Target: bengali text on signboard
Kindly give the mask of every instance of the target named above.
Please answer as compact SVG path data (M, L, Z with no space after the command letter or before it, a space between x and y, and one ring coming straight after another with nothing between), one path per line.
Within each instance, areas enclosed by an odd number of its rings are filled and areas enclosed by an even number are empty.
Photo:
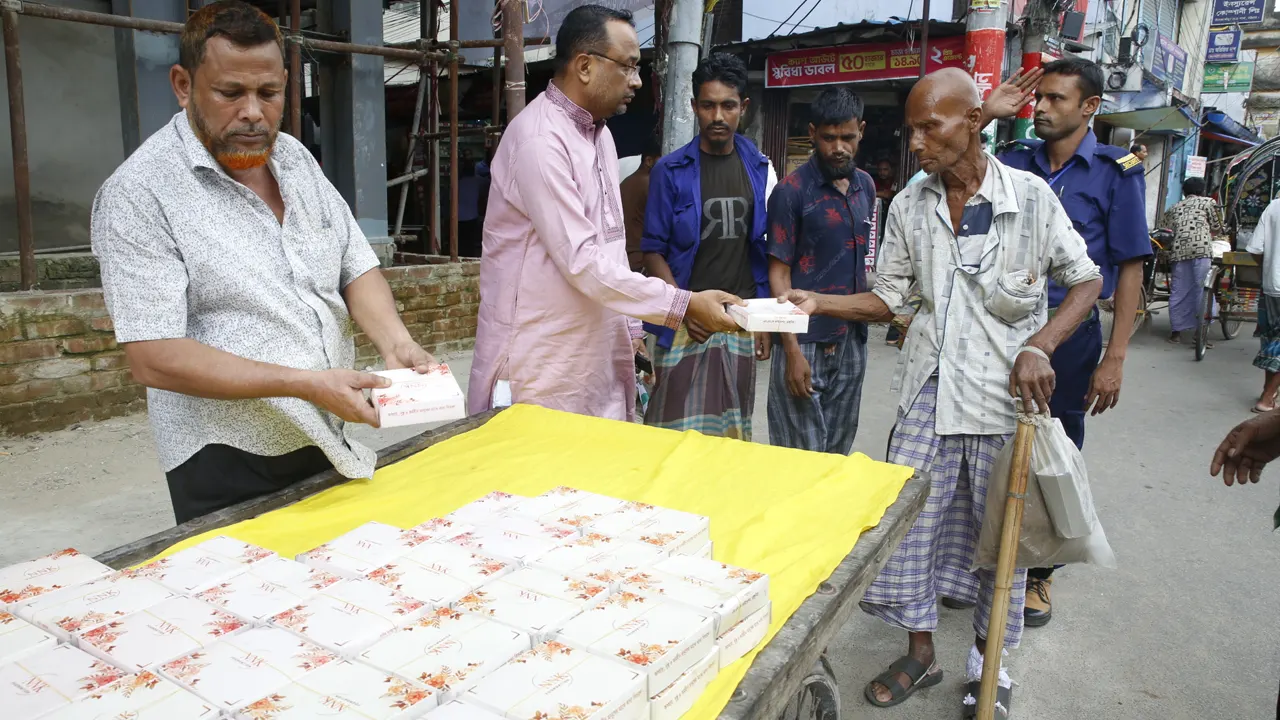
M1253 23L1259 23L1263 21L1264 11L1266 0L1213 0L1212 14L1210 24L1215 26L1222 25Z
M769 55L766 60L766 87L771 88L806 86L880 80L906 79L918 77L920 73L920 43L867 44L786 51ZM931 72L947 67L964 67L964 36L941 37L929 44L926 71Z
M1242 62L1238 63L1206 63L1202 93L1220 93L1249 92L1252 88L1254 68L1254 62Z
M1206 62L1220 62L1231 63L1237 61L1240 47L1242 32L1236 28L1228 30L1213 30L1209 31L1205 58Z

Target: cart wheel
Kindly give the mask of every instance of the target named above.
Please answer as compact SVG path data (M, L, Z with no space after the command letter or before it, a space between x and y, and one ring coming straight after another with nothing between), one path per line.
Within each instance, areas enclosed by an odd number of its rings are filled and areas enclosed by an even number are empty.
M839 693L835 676L824 654L819 660L811 672L804 680L801 688L787 705L779 716L779 720L839 720L841 716L840 709Z
M1151 301L1151 296L1146 289L1142 287L1138 301L1138 306L1130 336L1132 338L1150 317L1148 306Z
M1238 336L1243 321L1237 317L1233 317L1225 308L1220 308L1220 323L1224 339L1229 340L1233 339Z
M1207 348L1208 338L1210 305L1212 296L1210 290L1204 289L1202 293L1197 316L1197 323L1195 331L1195 359L1199 361L1203 360Z

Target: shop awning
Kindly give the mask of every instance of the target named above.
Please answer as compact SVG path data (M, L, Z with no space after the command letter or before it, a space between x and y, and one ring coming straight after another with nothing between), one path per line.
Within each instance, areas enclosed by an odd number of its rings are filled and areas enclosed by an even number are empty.
M1097 116L1097 120L1113 126L1133 129L1140 133L1172 133L1190 131L1201 125L1186 107L1169 107L1165 106L1107 114Z
M1254 132L1224 113L1218 112L1206 112L1204 116L1205 123L1202 127L1201 136L1208 139L1248 146L1254 146L1260 144L1261 138Z

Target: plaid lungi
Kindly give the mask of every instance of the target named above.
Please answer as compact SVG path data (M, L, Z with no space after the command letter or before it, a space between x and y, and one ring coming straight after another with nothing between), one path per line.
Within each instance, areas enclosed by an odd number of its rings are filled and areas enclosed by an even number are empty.
M781 346L773 350L767 409L770 443L775 446L845 455L851 452L859 424L860 403L867 358L866 343L851 329L844 337L832 343L802 343L799 348L810 366L814 393L808 397L797 397L791 394L786 383L787 357Z
M756 367L754 335L745 331L714 334L702 345L690 338L684 326L677 330L670 349L656 348L654 354L655 383L644 418L645 424L679 431L694 430L706 435L751 440L752 420L755 398Z
M1254 335L1260 339L1260 350L1253 362L1254 366L1269 372L1280 372L1280 297L1274 297L1263 294L1259 297L1258 308L1258 320Z
M987 482L995 460L1009 436L963 435L940 436L935 433L937 379L929 379L905 415L900 413L890 441L888 462L905 465L930 474L931 491L924 510L864 596L861 609L894 626L913 632L935 632L938 624L937 597L944 596L977 604L972 625L979 636L985 638L994 592L994 571L986 570L970 571L985 510ZM1006 626L1005 647L1017 647L1022 633L1026 570L1016 570Z

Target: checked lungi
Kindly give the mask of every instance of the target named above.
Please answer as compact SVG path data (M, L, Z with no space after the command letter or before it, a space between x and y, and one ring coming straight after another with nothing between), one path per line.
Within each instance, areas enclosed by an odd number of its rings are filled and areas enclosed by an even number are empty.
M732 438L750 441L755 397L756 367L754 337L752 333L741 331L714 334L702 345L690 338L684 326L677 330L670 349L657 347L654 354L655 383L644 418L644 424L674 430L694 430L706 435Z
M786 383L787 357L781 347L774 347L767 408L770 443L775 446L845 455L851 452L859 424L860 403L867 358L866 342L851 330L834 343L802 343L799 348L810 365L813 391L810 397L797 397L791 394Z
M1260 350L1253 362L1254 366L1269 372L1280 372L1280 297L1275 297L1262 294L1259 299L1258 306L1258 319L1254 337L1260 338Z
M932 489L922 513L866 593L860 605L864 611L909 632L935 632L938 624L937 597L942 596L977 603L972 624L979 637L986 637L994 590L994 571L986 570L971 571L986 503L987 482L997 456L1009 436L962 435L940 436L935 433L937 377L928 380L908 411L900 414L890 441L888 461L929 473ZM1015 573L1006 625L1005 648L1017 647L1022 633L1026 570L1020 569Z

